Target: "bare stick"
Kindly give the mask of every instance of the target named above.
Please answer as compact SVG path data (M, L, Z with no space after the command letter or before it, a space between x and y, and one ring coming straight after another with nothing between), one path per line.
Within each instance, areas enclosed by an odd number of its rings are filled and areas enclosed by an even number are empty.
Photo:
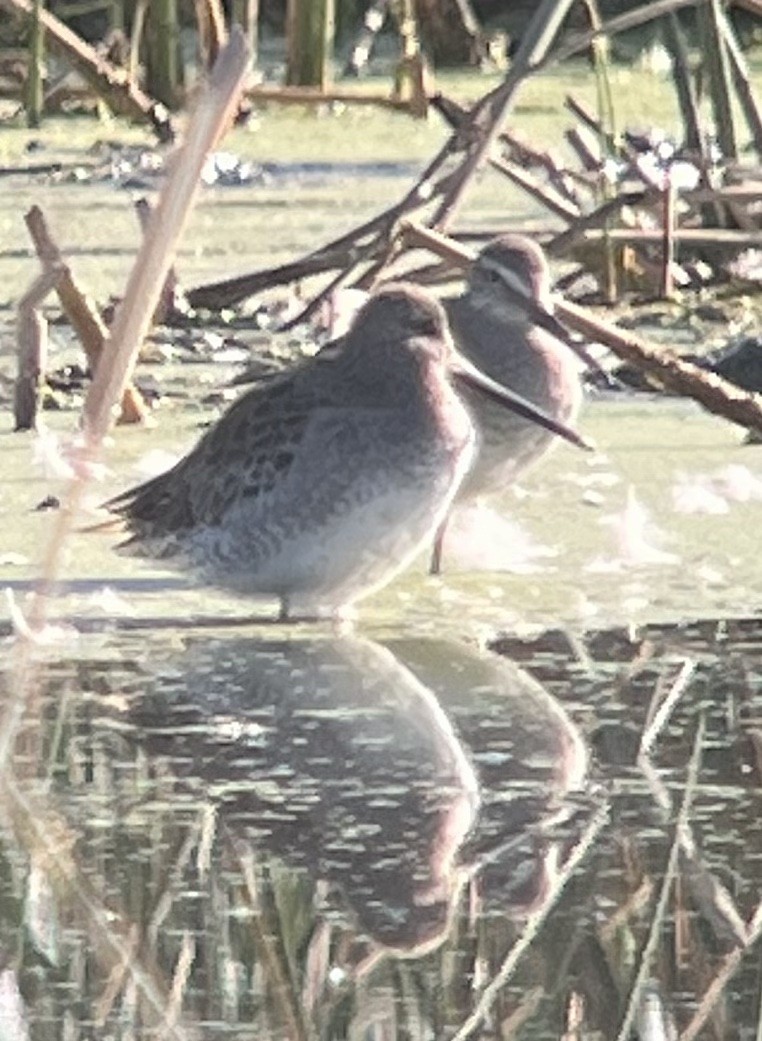
M701 154L703 147L699 110L691 77L688 48L685 36L675 13L673 11L666 21L666 40L673 63L673 79L682 116L685 132L685 146Z
M60 267L51 267L37 277L17 305L17 336L18 366L14 392L14 409L15 431L34 429L39 403L39 392L46 365L47 345L47 322L38 307L58 281L61 275Z
M624 332L616 326L599 320L580 307L564 300L556 299L555 312L560 320L587 339L603 343L621 358L635 365L648 375L654 377L668 390L692 398L709 411L747 429L762 430L762 404L758 396L742 390L736 385L681 358L671 350L654 346L636 336Z
M675 706L686 690L696 670L696 662L690 659L685 659L670 689L654 713L641 737L641 741L638 756L645 756L649 754L655 742L669 718Z
M571 5L574 0L541 0L524 36L518 53L503 83L480 104L480 112L485 118L480 134L468 157L458 170L453 183L437 210L432 221L433 226L445 230L454 218L471 179L484 162L508 115L518 88L532 68L534 64L546 56L551 44Z
M723 252L729 248L737 250L748 248L758 248L760 241L760 229L748 230L713 228L675 228L674 238L677 243L700 245L706 250L713 249ZM606 235L613 241L637 245L644 245L648 244L659 245L663 237L662 231L653 229L627 228L614 228L606 232L593 230L585 232L583 237L585 241L598 242Z
M158 304L151 323L157 325L161 324L173 307L179 282L174 265L172 265L169 269L161 290ZM140 196L135 202L135 207L142 232L146 234L151 220L153 211L149 199Z
M623 192L576 220L569 228L553 236L545 245L546 252L555 256L565 256L580 240L584 240L584 233L589 230L602 227L624 207L645 206L658 200L659 194L657 190L643 191Z
M45 596L57 578L64 544L77 514L90 466L96 459L112 421L115 405L121 398L143 338L148 328L179 237L183 228L198 187L198 178L207 154L228 124L237 104L248 58L242 34L235 31L213 70L207 89L202 93L188 128L186 141L176 155L160 198L155 217L144 239L130 275L122 303L117 313L112 332L113 352L110 365L99 365L89 389L84 408L83 426L85 440L82 469L71 482L47 545L41 577L30 611L30 629L34 632L43 625L45 614Z
M111 367L99 367L85 403L85 426L91 445L99 443L110 427L114 402L118 397L133 368L137 352L148 329L166 277L170 269L175 248L198 190L200 173L207 155L232 118L248 63L248 56L242 34L235 31L228 45L221 53L189 126L184 144L174 157L169 176L131 272L122 303L117 312L112 331L114 354Z
M474 1010L450 1041L465 1041L475 1035L481 1025L486 1021L497 998L513 974L520 959L536 937L545 919L557 902L564 888L592 846L601 830L608 821L609 813L609 804L603 804L592 818L581 838L562 867L550 891L540 907L529 916L520 937L510 950L496 974L483 991Z
M534 175L517 164L505 159L492 157L489 164L502 173L552 213L568 223L580 217L579 207L553 188L542 184Z
M533 66L534 73L542 68L559 63L586 50L594 40L601 37L612 36L661 17L684 7L701 7L709 0L648 0L636 9L614 17L603 23L600 28L569 35L556 49L550 52Z
M747 927L746 945L733 950L726 956L718 973L705 990L700 1005L689 1024L680 1035L678 1041L695 1041L701 1032L706 1022L728 983L737 969L743 956L762 934L762 903L760 903Z
M758 157L762 154L762 116L754 92L745 58L732 26L724 11L720 9L717 13L718 28L722 39L727 49L727 54L738 100L742 108L754 142Z
M671 350L654 346L612 324L600 320L581 307L556 296L554 300L554 310L559 319L588 340L603 343L617 355L659 381L666 389L694 399L709 411L748 429L762 430L762 405L758 396L742 390L734 384L679 357ZM410 222L404 222L401 231L407 244L429 249L463 271L474 261L474 253L452 239Z
M49 792L43 800L30 795L28 781L22 786L12 771L0 771L0 813L12 832L19 846L44 873L60 905L76 917L76 921L87 937L92 958L106 971L118 973L122 964L140 992L149 1029L163 1022L168 1002L168 989L159 966L143 951L135 953L134 928L117 907L106 905L90 883L77 858L75 835L65 819L51 807ZM168 1024L163 1036L178 1041L199 1041L200 1035L190 1022Z
M663 224L662 231L663 235L662 256L661 295L663 299L672 299L674 292L674 276L676 208L676 192L671 171L668 170L665 175L665 182L663 194Z
M195 5L198 37L203 67L210 70L227 40L227 32L224 13L220 0L196 0Z
M694 902L700 910L705 921L709 926L720 944L745 947L747 931L746 924L741 916L729 891L707 867L697 847L690 829L686 828L681 837L680 864L681 878L685 886L689 889Z
M118 67L108 61L49 11L43 8L39 13L40 24L45 31L48 45L59 53L80 72L96 92L114 111L150 124L161 141L171 141L174 137L174 128L165 108L147 95ZM0 8L4 8L12 13L31 17L34 9L31 0L0 0Z
M108 357L109 349L109 335L108 330L95 305L76 282L69 266L63 259L61 252L51 235L40 207L33 206L25 216L25 221L39 258L45 270L55 267L61 272L56 287L61 306L80 342L85 353L91 372L95 372L104 354ZM141 394L130 382L124 389L118 423L132 423L144 421L148 411Z
M705 729L705 721L702 714L696 731L691 757L689 762L684 794L666 867L663 881L656 904L647 939L642 951L640 962L623 1020L617 1035L617 1041L625 1041L629 1037L638 1011L641 994L651 971L651 965L660 940L660 932L678 865L681 835L688 826L692 802L699 774Z

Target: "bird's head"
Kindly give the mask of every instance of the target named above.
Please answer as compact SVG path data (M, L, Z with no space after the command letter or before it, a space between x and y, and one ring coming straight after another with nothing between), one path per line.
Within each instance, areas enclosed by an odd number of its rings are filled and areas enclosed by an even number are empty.
M439 301L427 292L411 284L388 283L373 293L357 313L350 332L351 337L363 342L362 349L368 353L372 350L377 357L392 351L396 353L403 351L446 366L454 349L445 313Z
M468 280L469 295L474 303L489 310L504 320L528 322L530 318L527 308L528 304L548 308L551 289L550 272L541 248L530 239L517 235L504 235L492 241L482 250L472 266Z

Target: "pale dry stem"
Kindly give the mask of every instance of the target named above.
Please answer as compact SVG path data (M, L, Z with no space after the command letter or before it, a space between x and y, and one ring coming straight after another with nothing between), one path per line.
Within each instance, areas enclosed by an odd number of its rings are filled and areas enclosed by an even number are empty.
M498 996L512 976L522 956L534 940L548 915L557 902L564 888L590 849L609 818L609 805L605 802L594 814L583 835L560 870L546 898L540 907L529 916L520 937L512 947L492 980L484 989L474 1010L456 1032L451 1041L465 1041L475 1035L481 1025L485 1023Z

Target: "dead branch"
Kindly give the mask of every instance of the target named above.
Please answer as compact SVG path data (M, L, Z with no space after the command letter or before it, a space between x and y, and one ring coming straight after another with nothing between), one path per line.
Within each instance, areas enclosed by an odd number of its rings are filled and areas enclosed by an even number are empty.
M0 812L21 849L44 876L58 900L87 936L90 950L97 964L108 974L125 966L125 976L133 981L142 999L141 1009L149 1026L163 1026L170 991L161 969L144 951L135 951L135 927L116 906L107 906L92 884L84 867L77 858L76 845L77 836L61 813L51 808L50 793L46 792L44 800L29 793L28 779L23 786L9 769L0 772ZM168 1025L162 1036L181 1041L200 1038L196 1025L186 1020Z
M704 5L709 0L647 0L647 2L635 9L614 17L603 23L600 28L569 35L557 48L549 52L542 60L535 63L532 68L533 72L561 62L571 57L586 51L595 40L601 37L610 37L654 20L685 7L696 7ZM755 0L746 0L747 3Z
M47 321L39 310L39 306L61 277L61 267L52 266L39 274L17 305L17 335L18 369L14 392L14 415L16 431L33 429L36 424L40 390L46 367L47 345Z
M521 188L552 213L568 223L577 219L580 215L579 207L553 188L542 184L529 172L516 164L504 159L493 157L489 164L502 173L517 186Z
M637 337L623 331L617 327L594 318L582 308L567 301L557 300L556 312L560 320L587 339L603 343L619 357L635 365L648 375L653 377L669 391L692 398L709 411L748 429L762 431L762 406L758 396L742 390L734 384L683 359L667 348L658 348Z
M719 228L677 228L674 233L676 243L700 244L706 249L726 250L729 248L736 251L748 248L758 248L760 241L760 230L753 231ZM614 241L632 244L661 244L663 240L663 232L658 230L635 228L616 228L605 231L592 229L584 232L583 239L592 242L600 242L605 236Z
M709 1016L722 995L723 991L737 969L744 955L759 939L762 932L762 903L759 903L746 929L746 941L744 947L736 947L726 955L716 975L704 992L699 1006L691 1020L679 1036L678 1041L695 1041L701 1032Z
M91 373L95 373L104 353L108 356L109 335L108 330L95 305L77 284L50 232L41 209L34 205L25 216L25 222L44 270L56 270L60 273L55 285L61 306L80 342L85 353ZM119 423L132 423L144 421L149 409L137 388L129 382L122 396Z
M519 86L536 65L547 56L551 45L571 5L574 0L541 0L525 32L518 52L502 84L478 103L472 111L472 118L481 130L455 175L432 219L431 225L444 231L455 217L467 189L475 173L481 168L509 113Z
M39 17L50 47L62 55L80 72L100 98L115 112L149 124L161 142L171 142L174 138L174 126L164 106L149 97L130 78L126 72L110 62L48 11L42 8ZM0 0L0 8L28 17L32 17L33 7L31 0Z
M652 963L660 941L661 928L666 914L668 900L678 869L682 835L689 825L690 812L698 781L705 733L705 720L701 715L695 734L691 756L688 767L683 798L680 808L674 836L667 863L661 888L658 896L647 939L642 950L638 969L633 983L624 1017L617 1035L617 1041L625 1041L630 1035L637 1013L642 993L649 977Z
M48 593L57 577L64 545L79 508L92 462L96 459L112 421L115 405L120 401L132 371L138 350L147 331L178 240L198 189L200 172L208 154L230 122L239 100L242 82L248 65L248 53L242 33L236 30L215 66L189 123L184 144L175 156L161 194L156 212L134 263L112 330L113 348L108 366L98 365L85 402L83 421L85 440L83 464L67 489L64 508L58 512L46 549L37 590L31 606L29 626L33 633L44 625Z
M199 45L203 67L208 70L212 68L220 51L224 46L227 40L227 31L225 23L225 17L220 0L195 0L195 6Z
M555 310L560 320L587 340L604 344L619 357L637 367L672 392L692 398L708 410L748 429L762 431L762 406L758 396L742 390L734 384L683 359L667 348L660 348L595 317L581 307L556 297ZM453 240L408 222L400 229L406 244L428 249L462 269L467 268L474 258L473 254Z
M173 310L179 283L174 265L172 265L163 284L156 309L152 320L154 325L160 325ZM135 202L135 207L142 233L145 235L149 226L153 210L149 200L144 197L139 197Z
M473 1012L459 1028L451 1041L465 1041L474 1036L489 1015L498 996L514 972L519 960L534 940L545 919L557 902L564 888L578 866L593 846L597 837L608 821L610 807L603 803L596 811L580 839L561 868L541 906L529 916L520 937L511 948L494 977L484 989Z

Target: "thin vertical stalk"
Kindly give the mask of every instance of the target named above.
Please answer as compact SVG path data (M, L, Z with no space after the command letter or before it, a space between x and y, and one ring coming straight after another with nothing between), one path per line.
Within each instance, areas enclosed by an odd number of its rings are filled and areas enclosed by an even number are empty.
M27 124L30 128L37 128L41 124L43 105L44 45L44 31L41 21L41 13L43 9L43 0L33 0L32 16L30 26L25 104L26 108Z

